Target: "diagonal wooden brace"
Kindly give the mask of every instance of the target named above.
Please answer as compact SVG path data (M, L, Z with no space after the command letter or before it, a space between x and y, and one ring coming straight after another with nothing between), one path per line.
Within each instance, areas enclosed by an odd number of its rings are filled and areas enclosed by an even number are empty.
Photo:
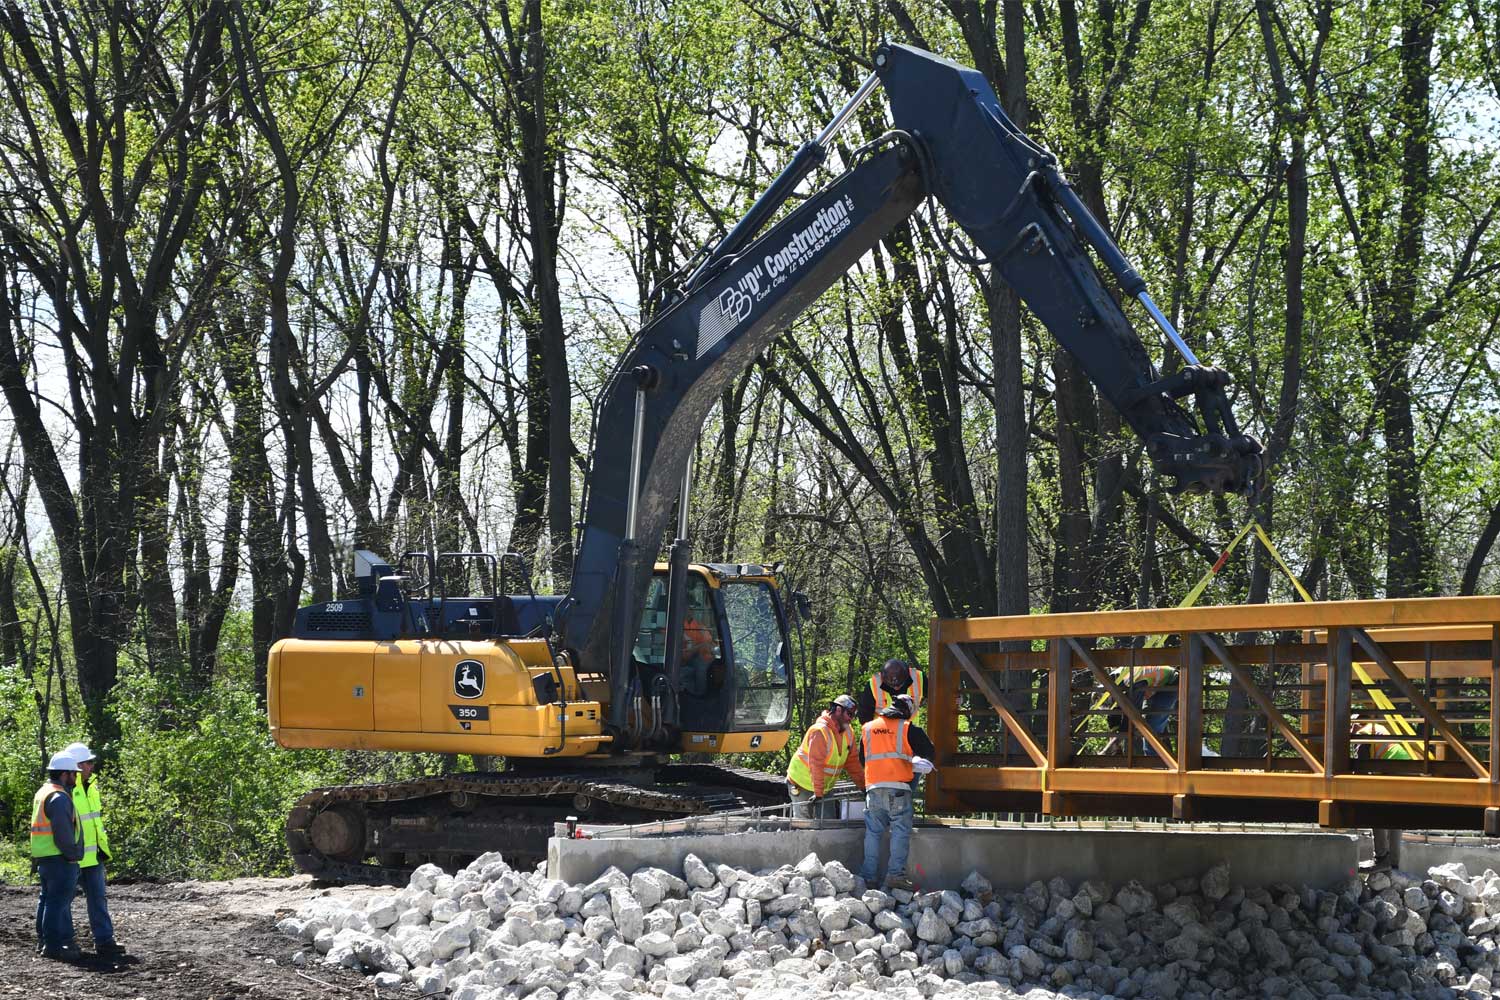
M986 698L1000 715L1007 726L1037 766L1046 769L1048 759L1024 721L1011 710L1000 690L960 644L950 642L945 645L950 653L979 688Z
M1312 772L1319 774L1323 773L1323 764L1309 749L1287 722L1280 711L1268 697L1256 686L1252 677L1232 656L1216 635L1207 632L1199 634L1203 643L1229 672L1235 681L1240 684L1270 722L1302 758Z
M1117 705L1133 724L1150 747L1166 764L1173 771L1179 770L1176 759L1167 749L1145 719L1142 713L1132 700L1097 663L1086 648L1070 636L1065 640L1078 658L1083 662L1095 679L1114 699Z
M1352 628L1351 632L1353 637L1379 667L1387 677L1480 779L1489 780L1489 772L1479 761L1451 725L1419 691L1387 654L1362 628Z

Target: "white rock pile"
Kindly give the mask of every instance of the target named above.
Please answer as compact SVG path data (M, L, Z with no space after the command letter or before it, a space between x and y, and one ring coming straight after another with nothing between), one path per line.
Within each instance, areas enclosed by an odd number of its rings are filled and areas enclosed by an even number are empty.
M1075 886L1060 878L1002 893L975 872L957 890L911 893L870 890L843 865L810 855L795 865L752 873L687 856L680 874L650 867L628 875L615 868L581 887L512 869L492 852L452 876L429 864L415 871L408 887L352 907L328 897L315 898L277 928L307 946L292 961L346 966L372 975L375 987L460 1000L616 1000L650 994L669 1000L787 999L874 990L901 1000L928 998L1158 997L1175 1000L1264 997L1488 998L1500 954L1500 874L1470 877L1461 863L1434 868L1425 879L1380 872L1330 891L1282 885L1247 890L1232 884L1227 863L1202 876L1150 888L1133 881L1117 888L1092 880Z

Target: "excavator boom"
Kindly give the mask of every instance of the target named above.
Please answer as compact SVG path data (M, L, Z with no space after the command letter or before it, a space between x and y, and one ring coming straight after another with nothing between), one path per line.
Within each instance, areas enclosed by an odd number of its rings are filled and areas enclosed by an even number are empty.
M681 297L644 329L618 366L598 409L582 532L569 593L557 611L561 641L581 664L608 664L611 728L623 728L631 673L629 652L655 555L681 493L684 471L704 420L719 397L800 313L856 261L931 196L962 227L996 273L1012 286L1143 441L1154 465L1180 491L1249 492L1260 477L1260 444L1238 430L1224 392L1228 379L1221 370L1201 366L1146 293L1144 282L1069 185L1053 156L1010 123L988 83L977 72L911 47L889 44L876 53L876 73L822 135L808 144L690 278ZM849 171L797 207L751 243L760 226L783 205L799 181L824 160L834 132L879 81L885 86L895 129L861 153ZM1088 246L1179 347L1187 365L1163 377L1088 253ZM1177 401L1190 394L1198 402L1198 419Z

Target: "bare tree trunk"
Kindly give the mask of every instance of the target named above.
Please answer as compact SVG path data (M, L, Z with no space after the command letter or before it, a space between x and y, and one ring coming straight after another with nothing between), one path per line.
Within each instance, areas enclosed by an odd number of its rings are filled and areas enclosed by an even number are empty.
M1439 4L1433 0L1415 0L1404 5L1400 60L1402 81L1396 115L1401 131L1400 187L1401 201L1387 302L1377 316L1377 356L1381 378L1380 405L1386 449L1386 484L1388 527L1386 592L1391 597L1433 594L1436 583L1432 548L1422 507L1420 471L1417 459L1410 366L1412 351L1420 335L1415 303L1418 282L1414 278L1421 268L1431 172L1431 63Z
M1030 610L1026 511L1028 434L1022 378L1022 327L1020 298L1016 291L1002 282L991 290L990 300L992 365L995 393L996 471L996 533L994 545L996 577L996 613L1000 615L1024 615ZM1018 0L1006 0L1003 6L1006 55L1003 87L999 90L1008 114L1022 131L1030 127L1030 109L1026 83L1024 5Z

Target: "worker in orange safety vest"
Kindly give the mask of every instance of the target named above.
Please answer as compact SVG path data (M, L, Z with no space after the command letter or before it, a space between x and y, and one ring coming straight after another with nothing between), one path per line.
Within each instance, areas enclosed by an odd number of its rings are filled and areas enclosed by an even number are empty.
M35 794L31 811L30 853L40 877L41 888L36 920L37 936L43 957L71 962L79 959L80 953L74 938L71 906L79 876L79 863L84 853L84 839L82 823L73 806L72 790L78 774L78 763L66 750L52 755L47 767L47 779Z
M910 695L899 695L876 718L862 726L860 751L865 771L866 790L864 856L860 874L869 887L875 884L882 840L888 830L891 837L884 885L888 890L912 891L914 884L905 874L914 819L913 780L916 775L931 771L935 748L924 731L910 720L916 708Z
M718 664L718 673L714 669L717 663L717 635L712 611L704 594L692 592L689 596L689 607L683 623L681 664L683 689L696 697L705 697L723 684L723 664Z

